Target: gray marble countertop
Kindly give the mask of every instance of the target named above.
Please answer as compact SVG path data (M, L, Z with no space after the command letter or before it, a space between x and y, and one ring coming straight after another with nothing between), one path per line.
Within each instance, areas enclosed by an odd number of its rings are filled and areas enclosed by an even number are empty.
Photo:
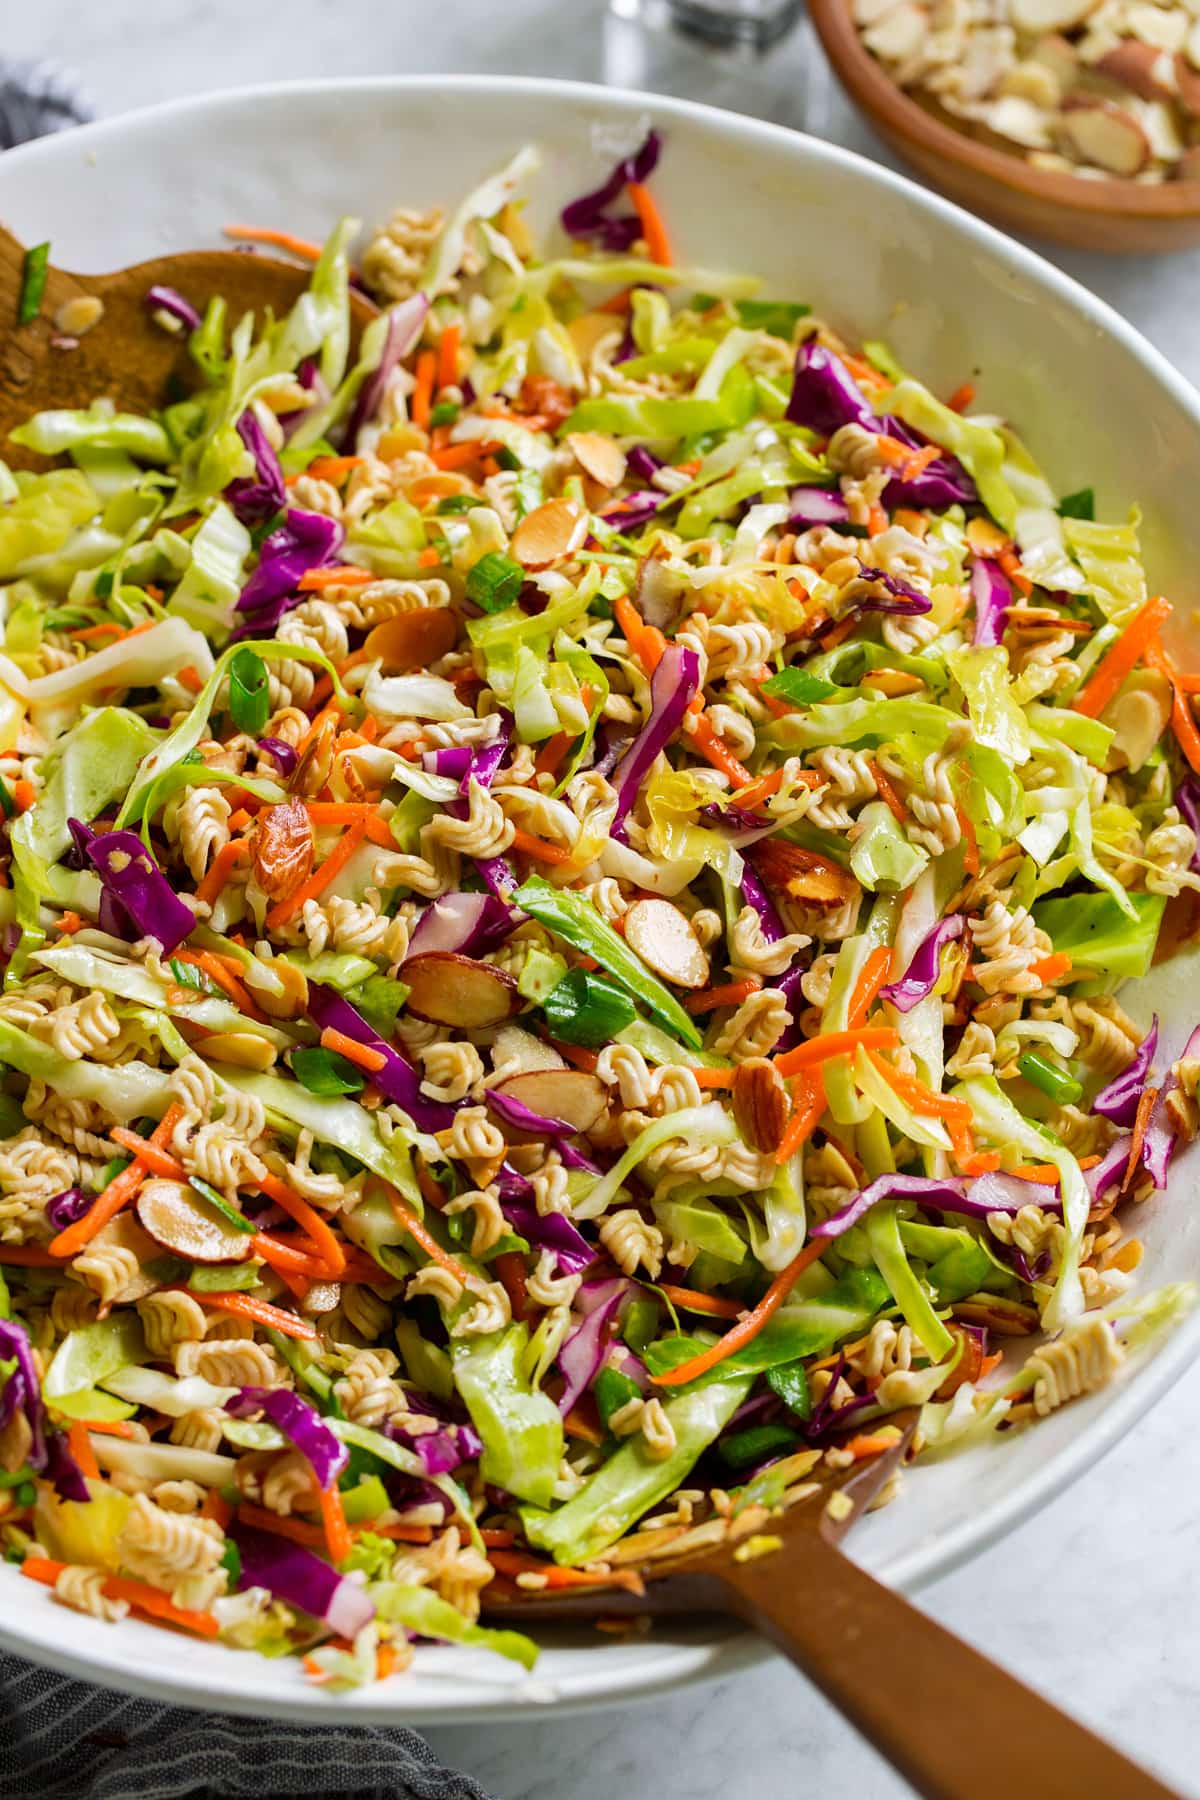
M430 71L543 74L653 87L802 127L886 162L891 155L849 110L804 27L762 61L720 58L607 18L602 0L390 0L292 0L285 10L246 0L105 0L41 0L36 6L4 7L3 49L16 55L53 56L79 71L100 113L112 113L201 90L282 79ZM1200 1375L1194 1373L1175 1388L1136 1433L1042 1515L923 1595L923 1604L945 1623L1200 1800L1196 1753L1200 1656L1195 1494L1200 1491ZM560 1719L522 1716L520 1730L444 1728L428 1734L440 1755L468 1770L503 1800L719 1800L804 1793L818 1800L895 1800L908 1791L784 1662L776 1661L721 1684L692 1689L649 1707ZM1119 309L1200 386L1200 251L1173 258L1118 259L1037 246ZM1032 1767L1024 1800L1040 1798L1037 1771Z

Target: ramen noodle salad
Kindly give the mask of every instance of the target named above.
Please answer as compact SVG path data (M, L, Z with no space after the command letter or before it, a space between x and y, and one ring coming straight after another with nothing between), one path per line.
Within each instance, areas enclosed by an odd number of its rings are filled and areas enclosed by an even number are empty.
M533 1643L478 1621L506 1596L589 1585L634 1589L645 1561L758 1528L818 1471L882 1454L914 1406L922 1456L1012 1433L1104 1383L1191 1304L1186 1287L1134 1294L1137 1213L1196 1129L1200 1047L1142 1033L1115 990L1148 970L1165 915L1199 889L1200 741L1188 676L1159 642L1170 604L1146 593L1136 522L1097 522L1091 490L1057 496L1007 422L930 391L880 343L850 344L799 300L765 298L750 277L677 265L653 194L654 132L538 246L522 209L538 159L527 149L450 213L398 210L350 268L357 221L343 220L323 249L263 230L313 264L309 290L284 320L236 318L163 288L146 301L195 366L194 387L148 418L91 395L21 426L0 476L3 990L0 1001L0 1547L64 1606L114 1623L131 1616L269 1655L294 1651L312 1682L346 1686L403 1669L418 1638L481 1645L530 1665ZM356 341L347 304L353 280L383 309Z

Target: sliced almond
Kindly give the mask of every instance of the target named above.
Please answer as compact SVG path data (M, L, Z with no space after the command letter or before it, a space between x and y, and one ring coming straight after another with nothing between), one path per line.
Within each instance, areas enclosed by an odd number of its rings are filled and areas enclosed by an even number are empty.
M496 1092L518 1101L533 1112L547 1118L559 1119L572 1126L576 1132L587 1132L597 1123L606 1108L607 1096L604 1085L597 1076L584 1071L566 1068L559 1070L542 1070L516 1075L496 1085Z
M1104 766L1111 771L1127 768L1135 773L1142 768L1166 731L1172 708L1172 688L1166 677L1153 668L1135 670L1124 682L1119 692L1102 713L1102 721L1113 729L1115 734Z
M1006 534L988 518L976 517L969 521L966 528L967 543L975 555L995 558L1010 547L1010 540Z
M788 1119L788 1099L784 1081L766 1058L754 1058L740 1064L735 1073L732 1086L732 1105L735 1118L744 1139L752 1148L764 1154L774 1153L782 1142Z
M626 468L625 453L613 439L594 433L572 433L567 436L566 443L585 473L602 486L611 489L616 487L624 477Z
M1096 65L1098 71L1144 100L1167 99L1173 97L1175 88L1173 59L1161 50L1132 38L1126 38L1102 56Z
M633 593L635 605L647 623L661 630L674 630L687 606L691 604L692 589L686 575L668 567L662 555L651 553L638 562Z
M232 1031L209 1034L198 1041L196 1047L205 1056L215 1061L260 1072L264 1072L272 1067L277 1057L276 1047L258 1034L248 1031Z
M384 621L372 629L365 640L364 649L368 659L381 659L386 672L408 672L424 668L453 649L458 637L458 619L452 608L431 607L400 614Z
M859 685L876 691L888 697L898 697L923 691L926 685L919 677L904 671L882 668L864 675L861 679Z
M1021 98L1045 112L1056 111L1061 99L1061 84L1055 72L1043 62L1028 58L1015 65L1002 76L998 89L1000 95Z
M1075 78L1080 60L1076 49L1072 42L1058 33L1051 32L1041 36L1032 51L1032 60L1045 68L1054 76L1060 90L1067 88Z
M873 55L886 62L904 62L919 50L929 32L929 15L926 8L912 3L912 0L901 0L901 4L894 6L863 32L863 42Z
M567 326L568 334L577 353L585 363L590 359L599 343L621 328L611 313L588 312L579 316Z
M514 1074L561 1069L567 1067L566 1062L552 1046L517 1025L504 1025L497 1031L492 1044L492 1063L495 1070L507 1068Z
M709 958L697 938L690 922L680 909L666 899L637 900L626 912L622 922L626 941L647 966L664 979L677 986L698 991L709 983L710 969Z
M1195 118L1200 118L1200 73L1184 55L1178 55L1174 61L1174 70L1176 86L1176 96L1183 109Z
M409 990L407 1009L419 1018L468 1030L500 1024L518 1010L522 1002L512 978L493 965L452 952L430 952L405 961L403 975Z
M1019 31L1034 34L1066 32L1081 24L1095 9L1100 0L1012 0L1010 11L1011 22Z
M859 891L856 879L836 863L820 854L783 840L769 839L756 848L756 861L759 872L768 885L806 903L823 907L841 905L853 900Z
M510 547L513 558L524 567L532 569L544 568L580 548L587 534L587 516L569 501L557 497L536 508L521 521L513 536Z
M249 1248L249 1236L228 1223L187 1184L172 1179L152 1179L143 1185L135 1204L138 1222L157 1244L194 1262L218 1263L244 1260Z
M1131 178L1140 172L1150 156L1149 139L1137 120L1114 103L1084 99L1076 100L1068 98L1058 128L1059 138L1079 162L1091 164L1121 178Z

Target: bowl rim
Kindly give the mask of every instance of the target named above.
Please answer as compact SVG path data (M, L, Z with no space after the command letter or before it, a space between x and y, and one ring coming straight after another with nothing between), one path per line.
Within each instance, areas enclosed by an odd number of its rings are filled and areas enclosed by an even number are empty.
M1000 150L941 120L900 87L864 45L852 13L852 0L809 0L809 14L834 72L867 117L895 139L971 171L1005 189L1077 214L1105 217L1182 221L1200 217L1200 177L1144 186L1131 179L1088 177L1034 167L1019 155Z
M861 153L779 124L687 99L558 78L476 74L413 74L255 83L171 99L20 146L0 158L0 207L7 175L73 150L85 156L125 133L148 134L168 115L220 116L221 110L326 97L416 92L505 95L530 101L555 98L629 117L641 114L699 125L751 149L768 143L798 159L839 166L946 224L1088 320L1099 336L1113 337L1189 418L1200 435L1200 394L1157 348L1111 306L1043 256L955 203ZM704 1659L611 1679L597 1673L586 1688L531 1707L518 1696L455 1699L445 1707L405 1699L403 1682L392 1692L359 1689L341 1697L305 1687L265 1697L245 1675L245 1661L231 1661L228 1683L212 1684L181 1666L123 1668L117 1656L102 1665L63 1642L31 1644L18 1619L0 1608L0 1646L68 1675L180 1705L318 1724L505 1722L554 1712L560 1716L648 1699L754 1667L776 1654L766 1642L740 1630L723 1631L704 1644ZM1120 1388L1078 1402L1092 1414L1071 1440L1016 1489L982 1512L964 1518L891 1562L885 1579L911 1593L948 1574L1041 1509L1103 1457L1200 1356L1200 1311L1195 1311ZM829 0L809 0L814 10Z

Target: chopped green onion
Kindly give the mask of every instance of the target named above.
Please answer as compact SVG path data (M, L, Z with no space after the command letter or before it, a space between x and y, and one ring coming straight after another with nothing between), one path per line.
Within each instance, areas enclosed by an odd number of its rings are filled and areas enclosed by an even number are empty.
M93 590L96 597L102 599L107 599L112 595L115 578L113 569L101 569L96 577Z
M15 800L5 781L0 776L0 810L6 818L12 818L16 811Z
M1060 502L1057 509L1059 516L1090 521L1095 520L1095 510L1094 489L1088 487L1063 498Z
M250 1235L254 1234L257 1228L239 1209L228 1201L222 1193L201 1177L193 1175L189 1180L190 1187L208 1204L216 1211L225 1222L235 1229Z
M430 425L435 426L455 423L460 415L461 408L457 403L448 401L440 401L432 409L430 415Z
M317 1046L298 1049L292 1054L292 1068L300 1084L310 1092L322 1097L331 1097L359 1093L365 1085L365 1075L345 1057L323 1047Z
M580 968L568 972L546 996L542 1003L547 1023L553 1036L567 1042L596 1048L608 1043L636 1017L635 1008L626 993L613 981Z
M740 322L746 328L759 330L790 341L797 321L811 313L811 307L806 304L774 300L751 300L734 301L734 306Z
M640 1397L641 1391L637 1383L629 1376L608 1365L599 1371L593 1383L592 1390L602 1422L606 1430L610 1429L611 1416L632 1400Z
M178 986L191 988L203 993L211 993L215 991L214 986L204 972L195 965L172 958L169 965Z
M497 613L514 604L519 597L525 578L524 569L512 559L499 552L493 551L484 555L468 572L465 585L466 597L488 614Z
M226 1538L223 1551L218 1561L218 1566L226 1570L229 1578L228 1586L232 1592L236 1588L241 1574L241 1556L236 1542L231 1538Z
M519 458L512 449L507 446L501 445L494 453L495 459L501 469L511 472L519 471L522 466Z
M281 526L285 522L286 516L284 509L279 509L266 520L251 529L251 547L257 550L265 539Z
M38 314L46 286L49 265L50 243L47 241L26 250L23 265L22 282L17 313L17 324L22 327L32 322Z
M183 1279L187 1288L200 1292L246 1291L258 1286L262 1263L252 1258L237 1263L195 1264L187 1275L173 1277L174 1280Z
M452 494L439 500L435 509L436 514L440 516L461 514L481 505L486 505L486 501L481 497L473 494Z
M1033 1085L1055 1102L1061 1104L1070 1104L1078 1101L1083 1094L1082 1084L1037 1052L1029 1052L1019 1057L1017 1065L1019 1072Z
M657 1301L647 1296L639 1296L632 1301L626 1310L621 1328L621 1337L629 1349L640 1356L657 1335L661 1317L660 1307Z
M98 1192L102 1192L129 1164L133 1160L129 1157L121 1155L110 1159L101 1172L98 1184Z
M797 705L820 703L839 692L837 685L797 668L789 667L763 682L760 690L763 694Z
M262 733L270 715L269 680L264 662L256 653L248 649L242 649L232 658L229 668L229 708L237 729L255 738Z
M811 1414L811 1396L806 1369L802 1362L780 1365L767 1371L766 1380L768 1387L780 1398L791 1413L800 1419L808 1419Z
M761 1461L774 1452L789 1450L799 1442L798 1435L785 1425L764 1425L737 1432L717 1442L717 1452L729 1468L740 1470L748 1468Z
M37 1491L35 1485L30 1481L23 1481L16 1491L16 1500L18 1505L24 1507L33 1506L37 1499Z

